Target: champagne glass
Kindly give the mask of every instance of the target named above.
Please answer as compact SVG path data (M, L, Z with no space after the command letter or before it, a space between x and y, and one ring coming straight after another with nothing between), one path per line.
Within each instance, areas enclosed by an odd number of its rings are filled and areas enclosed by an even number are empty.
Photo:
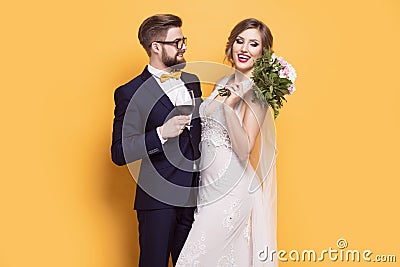
M184 89L186 90L179 90L175 101L175 106L179 113L186 116L192 115L193 112L195 107L195 102L193 90L188 90ZM193 127L190 124L186 126L189 127Z

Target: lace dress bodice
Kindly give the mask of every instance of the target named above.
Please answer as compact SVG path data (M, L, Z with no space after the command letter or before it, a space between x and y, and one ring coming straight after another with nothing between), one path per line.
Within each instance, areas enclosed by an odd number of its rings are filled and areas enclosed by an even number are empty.
M223 107L223 103L220 103L214 99L218 93L215 89L210 96L202 103L199 110L201 119L201 124L202 128L201 135L201 139L203 143L215 146L216 147L223 146L226 148L231 149L232 145L230 140L228 131L226 127L226 122ZM211 112L207 109L212 101L214 101L216 106Z

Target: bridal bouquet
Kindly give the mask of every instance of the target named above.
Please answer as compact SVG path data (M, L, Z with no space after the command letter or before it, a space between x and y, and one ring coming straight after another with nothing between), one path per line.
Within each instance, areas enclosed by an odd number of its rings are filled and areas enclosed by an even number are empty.
M283 105L283 100L285 100L286 102L285 95L291 95L295 90L294 82L297 76L294 68L286 61L282 57L278 57L269 50L267 50L262 57L258 58L254 64L254 69L251 78L254 84L252 88L253 92L253 101L259 100L262 106L262 107L271 106L274 112L274 118L276 119L279 114L279 110ZM223 96L229 94L229 91L225 89L220 89L219 94Z

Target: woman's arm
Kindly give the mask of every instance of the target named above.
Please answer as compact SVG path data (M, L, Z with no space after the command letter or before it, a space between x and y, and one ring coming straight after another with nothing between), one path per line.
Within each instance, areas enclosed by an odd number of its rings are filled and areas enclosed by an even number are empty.
M266 112L266 109L261 107L258 101L254 102L252 100L252 95L251 86L243 90L237 86L234 85L226 87L231 91L231 95L224 100L224 106L227 128L232 144L233 150L241 161L247 162L250 154L255 145L256 139L260 131L260 127L264 120ZM236 104L239 100L243 99L245 107L242 124L239 119L234 110ZM244 91L244 96L240 96L241 93L236 93L236 92Z

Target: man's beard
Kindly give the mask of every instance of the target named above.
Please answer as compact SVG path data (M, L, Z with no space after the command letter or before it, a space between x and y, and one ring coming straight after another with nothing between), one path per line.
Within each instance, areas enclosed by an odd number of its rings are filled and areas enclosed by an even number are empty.
M178 51L174 57L172 57L168 56L164 49L162 52L162 61L164 65L168 67L172 67L175 69L182 69L186 66L186 62L184 58L181 59L183 60L178 60L178 56L179 52Z

